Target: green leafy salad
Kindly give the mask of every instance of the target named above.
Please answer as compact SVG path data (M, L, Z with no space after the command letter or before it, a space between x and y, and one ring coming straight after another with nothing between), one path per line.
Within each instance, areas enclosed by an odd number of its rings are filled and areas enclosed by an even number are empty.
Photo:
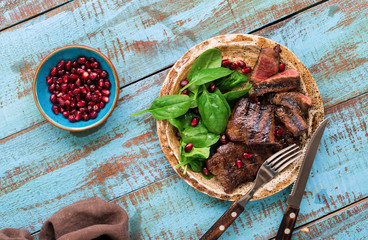
M239 72L221 66L222 60L221 50L214 48L205 51L196 59L187 75L186 85L182 87L177 95L167 95L155 99L150 108L134 114L132 116L147 112L150 112L155 119L160 120L166 119L178 130L180 137L179 163L176 168L183 166L183 174L186 174L188 167L191 171L198 172L202 172L202 176L207 179L211 179L213 175L207 171L202 171L205 167L205 160L209 158L211 154L216 151L221 134L225 132L229 118L231 114L231 107L240 98L247 94L252 86L248 81L248 77ZM237 90L232 89L243 85L247 87L245 89Z

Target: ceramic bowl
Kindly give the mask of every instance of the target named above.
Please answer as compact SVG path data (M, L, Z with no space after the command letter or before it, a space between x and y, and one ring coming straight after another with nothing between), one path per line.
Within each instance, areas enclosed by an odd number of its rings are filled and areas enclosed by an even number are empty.
M119 95L119 81L116 70L109 59L102 53L90 47L78 45L72 45L59 48L49 54L41 63L38 68L34 77L33 86L33 94L36 105L43 116L52 124L62 129L70 131L81 131L93 128L104 122L111 114L117 102ZM49 73L52 67L55 67L62 59L66 62L76 60L79 56L94 57L100 64L101 70L106 70L108 73L108 78L111 83L109 101L104 108L100 110L96 119L91 119L87 121L69 122L67 118L63 117L61 113L56 115L52 110L52 104L50 100L51 93L48 90L48 85L46 82L46 77Z

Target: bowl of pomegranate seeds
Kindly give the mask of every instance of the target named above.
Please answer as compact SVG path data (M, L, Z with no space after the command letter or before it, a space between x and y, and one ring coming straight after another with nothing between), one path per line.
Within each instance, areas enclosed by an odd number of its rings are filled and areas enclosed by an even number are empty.
M52 124L62 129L70 131L83 131L97 126L106 120L112 112L117 102L119 94L119 80L115 68L107 57L100 52L92 48L79 45L72 45L57 49L48 55L41 63L36 72L33 83L33 93L36 104L42 115Z

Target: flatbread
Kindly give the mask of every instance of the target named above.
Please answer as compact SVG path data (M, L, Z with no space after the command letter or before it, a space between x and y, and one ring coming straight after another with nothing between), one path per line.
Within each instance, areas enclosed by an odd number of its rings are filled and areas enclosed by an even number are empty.
M279 43L269 39L255 35L243 34L232 34L213 37L198 44L193 47L182 56L174 65L168 74L163 84L160 92L160 96L171 94L177 94L180 88L180 81L186 78L187 74L196 58L207 49L214 48L221 50L223 59L229 59L234 62L242 60L253 69L258 58L261 48L268 47L273 47ZM188 170L187 175L182 175L183 167L176 169L175 167L179 162L179 141L177 137L175 128L165 120L157 120L157 127L160 143L163 151L170 164L179 176L187 182L191 186L199 191L215 198L232 201L238 200L251 188L253 182L246 183L239 186L230 194L225 193L222 185L215 177L210 180L204 179L201 174ZM312 99L313 104L309 111L307 122L310 130L302 136L302 146L304 146L318 125L324 119L324 112L323 103L317 85L308 69L305 66L290 50L280 44L282 51L280 55L280 61L286 64L286 69L295 69L299 71L301 75L301 86L299 91L308 96ZM272 195L282 190L295 181L298 168L300 164L300 158L278 175L269 183L263 186L254 196L252 200L261 199Z

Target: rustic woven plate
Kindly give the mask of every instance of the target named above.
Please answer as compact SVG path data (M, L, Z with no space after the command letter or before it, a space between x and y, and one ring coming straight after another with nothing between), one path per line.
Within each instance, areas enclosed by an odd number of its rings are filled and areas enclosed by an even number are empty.
M221 50L223 59L229 59L235 62L239 60L244 60L248 66L254 67L260 52L260 49L264 47L274 47L277 43L269 39L255 35L241 34L233 34L214 37L204 41L187 51L175 64L168 74L163 84L160 92L160 96L171 94L177 94L180 88L180 81L186 78L186 76L196 58L204 51L211 48L217 48ZM182 175L183 167L176 169L175 167L179 162L179 141L177 137L175 128L165 120L157 120L157 126L160 143L163 151L167 159L177 174L191 186L199 191L216 198L225 200L234 201L242 197L251 187L254 182L249 182L241 185L235 189L233 193L229 194L225 193L223 188L219 181L215 178L208 180L204 179L200 173L193 172L189 170L186 175ZM302 62L288 49L281 45L281 62L286 63L286 69L295 69L299 71L301 75L301 86L299 91L310 97L313 103L308 115L307 123L310 127L308 132L302 138L302 145L304 146L317 126L324 119L324 110L322 100L317 86L311 74ZM295 181L300 161L296 161L269 183L262 187L255 195L253 200L261 199L272 195L280 191L288 186Z

